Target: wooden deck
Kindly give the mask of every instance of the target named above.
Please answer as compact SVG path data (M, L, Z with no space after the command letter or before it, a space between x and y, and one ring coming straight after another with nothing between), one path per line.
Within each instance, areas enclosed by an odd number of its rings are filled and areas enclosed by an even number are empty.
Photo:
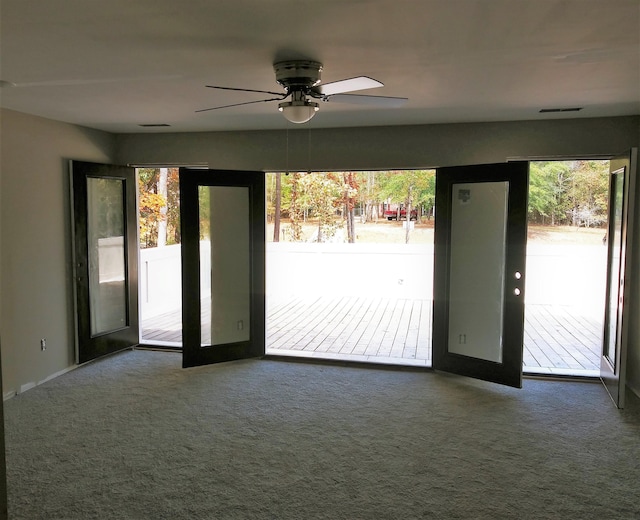
M267 331L267 353L275 354L382 363L431 366L432 301L424 299L399 299L343 296L302 298L268 306ZM600 353L601 323L571 311L569 307L549 305L526 305L523 371L532 373L567 374L576 373L594 375L599 371ZM181 312L177 311L142 321L142 342L179 345L181 341Z

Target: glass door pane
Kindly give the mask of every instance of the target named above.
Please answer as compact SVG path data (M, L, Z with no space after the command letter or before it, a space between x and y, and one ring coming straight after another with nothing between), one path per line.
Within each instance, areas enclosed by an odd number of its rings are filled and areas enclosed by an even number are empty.
M88 227L90 303L91 336L118 330L127 325L127 289L124 211L124 181L120 179L98 178L87 177Z
M452 192L450 271L449 326L449 352L498 363L502 363L504 290L507 210L509 185L507 181L494 182L454 184Z
M522 387L522 369L527 198L528 186L528 162L507 163L440 168L436 172L436 207L434 285L433 368L445 371L516 387Z
M610 166L609 218L608 237L608 266L603 344L600 371L600 377L615 404L620 408L624 408L626 383L626 356L629 340L629 311L631 291L625 289L625 280L629 275L632 250L636 248L632 244L635 204L634 200L638 155L637 149L634 148L627 153L611 159Z
M619 301L621 293L621 275L622 234L625 169L614 172L611 176L610 211L609 211L611 222L609 228L611 235L607 237L610 242L609 270L608 285L609 289L606 314L608 318L603 354L610 364L612 371L616 372L616 365L618 337L617 333L619 326L618 319Z
M201 334L201 346L212 346L250 340L251 299L250 288L251 275L250 266L249 188L229 186L198 186L199 206L201 310L200 324Z
M70 161L71 211L74 281L77 362L82 363L138 344L139 340L136 211L136 182L133 168L78 161Z
M265 181L263 172L204 170L180 168L180 213L182 244L182 290L183 366L187 367L265 355L265 266L264 262L265 240Z

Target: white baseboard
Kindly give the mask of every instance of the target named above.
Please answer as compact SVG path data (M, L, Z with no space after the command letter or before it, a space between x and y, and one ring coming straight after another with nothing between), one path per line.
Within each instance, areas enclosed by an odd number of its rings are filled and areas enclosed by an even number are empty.
M73 365L71 366L66 368L62 370L48 376L44 379L38 382L36 386L42 384L58 377L78 368L81 365Z
M38 385L34 382L30 382L20 386L20 388L19 393L23 393L33 388Z
M29 382L21 385L19 390L12 389L8 391L3 394L3 401L6 401L18 395L47 382L58 377L78 368L79 365L73 365L48 376L45 378L37 382Z

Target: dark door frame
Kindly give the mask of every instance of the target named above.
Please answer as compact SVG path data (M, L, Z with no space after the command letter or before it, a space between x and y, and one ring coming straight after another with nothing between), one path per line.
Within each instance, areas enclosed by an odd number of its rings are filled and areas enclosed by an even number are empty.
M211 170L180 168L180 199L182 250L183 350L183 366L188 367L245 358L265 356L266 321L265 310L265 247L266 242L265 209L265 172L245 171ZM214 186L245 187L249 189L250 291L250 332L248 341L229 343L221 345L203 346L201 341L200 252L199 203L198 190L200 186Z
M608 242L607 267L607 279L601 357L600 378L615 405L619 408L624 408L626 387L626 364L631 298L629 288L632 269L632 261L636 184L636 178L638 163L638 149L633 147L629 152L611 158L610 164ZM622 180L621 200L617 200L615 187L618 180ZM619 234L620 243L616 245L614 237ZM615 214L619 214L619 229L615 228L618 222ZM608 351L612 345L615 351Z
M76 360L78 364L137 345L139 341L138 288L137 200L136 193L135 170L129 167L70 160L70 175L72 234L72 248L74 295L74 317L76 324ZM87 183L89 178L121 181L124 218L125 290L126 319L123 325L112 330L94 334L91 330L90 314L91 310L88 226L88 190Z
M434 244L434 306L432 344L433 369L445 371L520 388L522 384L523 327L524 321L524 298L526 259L528 181L529 164L526 160L517 162L440 168L436 170L436 218ZM449 308L451 237L452 228L451 221L453 186L460 183L497 182L504 181L509 182L507 217L503 299L502 362L495 362L449 352Z

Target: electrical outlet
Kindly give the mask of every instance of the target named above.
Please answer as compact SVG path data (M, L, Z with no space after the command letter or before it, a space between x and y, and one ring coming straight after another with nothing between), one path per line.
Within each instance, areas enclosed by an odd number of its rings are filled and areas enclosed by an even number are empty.
M243 320L238 320L237 323L237 329L238 331L242 331L244 329L244 325Z
M466 334L459 334L459 344L466 344L467 338L466 339Z
M41 352L46 350L46 339L44 338L43 337L40 341Z

